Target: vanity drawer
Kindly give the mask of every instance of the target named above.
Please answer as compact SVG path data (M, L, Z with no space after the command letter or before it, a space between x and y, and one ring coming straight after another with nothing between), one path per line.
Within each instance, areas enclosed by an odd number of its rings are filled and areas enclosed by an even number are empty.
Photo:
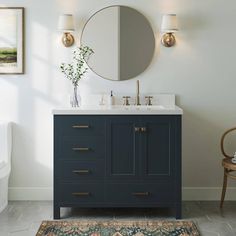
M169 184L165 183L161 184L157 184L119 184L107 185L106 194L107 192L107 197L106 201L109 202L115 202L121 204L126 204L128 203L132 205L133 204L146 204L169 203L174 201L174 188L173 184Z
M103 117L99 116L89 116L79 115L81 116L69 115L64 116L62 115L56 115L54 121L55 127L59 133L60 135L81 136L85 136L104 135L105 133L105 120Z
M105 165L103 160L98 160L94 161L60 161L60 166L59 171L60 181L76 181L91 180L95 180L95 181L99 179L101 180L104 176L105 168L104 164Z
M88 159L89 158L104 158L105 154L105 139L100 137L101 136L92 136L94 137L89 136L79 137L65 136L61 138L61 143L60 147L58 147L60 151L59 150L60 156L64 159L74 159L78 160L82 158Z
M96 203L103 202L104 200L104 185L102 184L75 184L71 183L69 184L60 184L59 187L59 201L66 203L72 204L75 203Z

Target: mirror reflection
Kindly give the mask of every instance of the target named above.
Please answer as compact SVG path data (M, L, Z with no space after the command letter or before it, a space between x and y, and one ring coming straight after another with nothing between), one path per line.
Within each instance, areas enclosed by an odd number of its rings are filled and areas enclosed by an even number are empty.
M88 65L95 73L104 78L117 81L130 79L140 74L147 68L151 61L155 50L155 40L153 31L147 19L140 13L134 9L124 6L112 6L103 9L94 14L87 22L84 27L81 37L81 43L88 46L94 50L94 54L89 61Z

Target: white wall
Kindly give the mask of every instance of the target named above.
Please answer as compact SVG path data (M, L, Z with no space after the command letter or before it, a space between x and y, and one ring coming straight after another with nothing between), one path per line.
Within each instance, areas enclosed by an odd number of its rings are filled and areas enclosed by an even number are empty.
M14 123L14 146L12 162L12 173L10 179L10 199L50 199L52 195L52 169L53 163L52 152L52 117L51 110L56 106L68 104L69 82L64 79L58 68L60 64L70 58L71 48L64 48L60 42L61 34L56 31L58 15L62 13L74 13L77 19L78 37L85 22L95 11L112 4L121 4L131 6L143 13L150 21L155 32L157 45L155 56L151 64L145 72L136 78L125 82L118 82L106 81L91 73L81 83L80 88L84 100L87 93L95 93L108 92L112 89L116 93L120 92L128 94L135 91L135 80L140 79L142 93L174 93L178 95L177 103L184 109L183 124L183 182L185 199L219 199L219 193L222 182L221 156L219 146L219 139L224 130L235 125L236 117L235 103L236 99L236 76L235 41L236 1L228 0L226 5L222 0L207 0L203 1L187 0L118 0L72 0L68 1L60 0L43 0L39 1L25 0L20 1L14 0L0 0L0 6L22 6L26 8L25 40L26 52L26 75L0 75L0 119L12 120ZM161 22L161 13L172 12L178 14L180 30L177 34L177 45L171 49L160 46L160 37L159 30ZM235 193L235 188L231 188L231 194Z

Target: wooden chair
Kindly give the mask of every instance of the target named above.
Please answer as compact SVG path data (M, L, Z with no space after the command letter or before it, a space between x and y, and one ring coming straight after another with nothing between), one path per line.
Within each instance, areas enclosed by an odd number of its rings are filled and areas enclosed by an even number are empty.
M236 164L233 164L231 161L231 159L234 157L227 154L226 153L224 147L224 140L227 134L228 134L233 131L236 131L236 127L235 127L228 130L222 135L221 140L221 150L222 154L226 157L222 160L222 165L224 168L224 174L223 185L221 198L220 209L221 207L222 209L225 196L227 184L227 178L229 177L233 179L236 179L236 175L233 175L232 172L236 171Z

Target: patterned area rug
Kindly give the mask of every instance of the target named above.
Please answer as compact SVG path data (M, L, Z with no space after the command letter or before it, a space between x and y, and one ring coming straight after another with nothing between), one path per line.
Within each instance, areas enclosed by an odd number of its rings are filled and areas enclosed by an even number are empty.
M92 221L43 221L40 227L36 236L201 236L195 224L191 221L108 221L104 222Z

